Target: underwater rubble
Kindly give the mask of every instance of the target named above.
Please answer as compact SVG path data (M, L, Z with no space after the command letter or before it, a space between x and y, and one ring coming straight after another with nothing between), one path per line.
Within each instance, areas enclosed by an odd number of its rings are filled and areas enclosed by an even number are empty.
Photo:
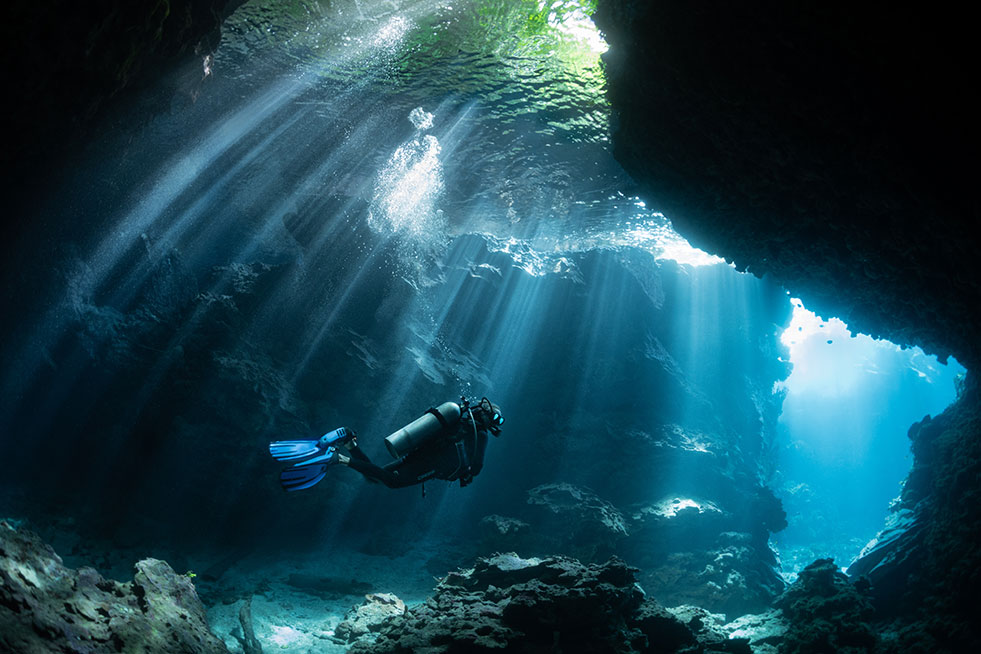
M853 584L831 559L819 559L802 570L796 582L775 603L789 624L781 651L790 654L801 654L820 651L849 652L873 651L878 639L868 623L874 612L868 593L869 583L861 579Z

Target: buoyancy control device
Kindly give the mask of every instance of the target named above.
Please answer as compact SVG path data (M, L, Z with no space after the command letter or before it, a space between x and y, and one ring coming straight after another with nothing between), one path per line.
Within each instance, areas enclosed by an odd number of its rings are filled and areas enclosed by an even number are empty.
M386 437L385 442L387 448L391 455L397 458L405 455L429 442L443 433L449 433L456 428L462 414L461 406L454 402L445 402L435 408L431 408L420 417Z

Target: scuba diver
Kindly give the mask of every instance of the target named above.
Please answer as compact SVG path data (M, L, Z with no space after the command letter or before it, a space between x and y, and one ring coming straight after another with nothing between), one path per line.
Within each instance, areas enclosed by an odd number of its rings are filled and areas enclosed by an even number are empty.
M461 487L468 485L482 468L489 433L499 436L504 419L498 406L484 397L472 406L465 397L459 402L446 402L435 408L430 408L420 417L385 438L386 448L396 460L383 466L374 464L357 444L356 432L342 427L329 432L317 440L274 441L269 444L269 452L276 460L293 463L280 474L280 483L286 491L296 491L310 488L324 478L329 467L336 464L345 465L359 472L371 482L382 483L391 488L399 488L422 483L433 478L450 481L459 480ZM339 447L344 447L351 456L339 453Z

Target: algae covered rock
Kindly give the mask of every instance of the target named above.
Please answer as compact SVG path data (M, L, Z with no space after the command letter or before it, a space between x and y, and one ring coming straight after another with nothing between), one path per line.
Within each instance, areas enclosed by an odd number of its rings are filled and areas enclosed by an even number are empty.
M125 583L105 579L93 568L69 569L64 566L60 557L34 534L3 521L0 525L0 651L34 653L76 651L91 653L130 651L149 653L179 652L190 654L227 654L226 646L209 630L204 608L190 579L176 573L165 561L146 559L137 563L133 582Z
M477 559L472 568L449 573L439 584L433 596L425 602L385 621L376 638L359 638L349 650L354 654L475 652L497 650L526 653L547 651L556 653L605 652L628 654L666 651L689 652L705 651L705 642L669 612L645 595L636 582L636 570L614 557L602 564L586 564L565 556L524 559L511 552ZM727 648L718 651L741 651Z

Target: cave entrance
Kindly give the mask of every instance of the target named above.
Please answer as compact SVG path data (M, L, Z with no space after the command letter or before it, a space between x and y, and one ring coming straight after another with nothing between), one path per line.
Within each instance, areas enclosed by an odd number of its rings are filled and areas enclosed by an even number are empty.
M786 393L778 426L781 446L777 453L776 478L770 483L787 510L789 527L771 539L781 556L783 574L791 578L816 558L832 556L840 567L847 567L882 527L893 499L898 497L913 462L907 432L912 423L940 413L956 398L955 383L966 371L955 359L944 365L917 347L905 348L861 334L853 335L845 323L835 317L827 321L807 309L800 300L792 297L793 315L790 325L781 337L793 365L792 374L775 389Z

